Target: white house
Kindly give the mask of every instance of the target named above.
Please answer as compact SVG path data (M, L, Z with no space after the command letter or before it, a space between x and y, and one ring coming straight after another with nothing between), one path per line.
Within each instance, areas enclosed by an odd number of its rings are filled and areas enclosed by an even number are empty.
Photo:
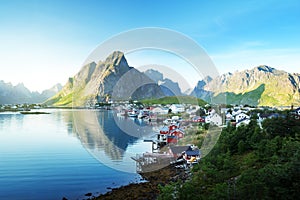
M300 119L300 107L298 108L294 110L293 110L292 114L294 115L295 119Z
M243 111L244 109L247 113L248 112L255 109L256 108L252 108L248 106L244 107L243 106Z
M170 109L165 108L157 107L153 109L152 108L152 113L157 114L168 114L168 110Z
M197 110L201 108L199 105L190 105L189 108L191 110Z
M185 109L183 105L179 104L173 104L168 108L172 110L172 113L181 113L185 111Z
M296 109L295 112L299 117L300 115L300 107Z
M215 113L211 115L208 115L205 119L205 123L209 123L219 126L223 125L222 124L222 119L220 115L216 113Z
M194 116L197 110L195 109L188 109L187 108L186 113L191 115L193 114Z
M211 109L207 110L207 113L205 114L210 115L214 115L212 114L216 113L215 109Z
M236 127L238 127L242 125L248 125L249 124L251 120L249 118L245 118L243 119L238 122L237 121Z
M36 109L40 109L42 107L39 105L35 105L34 108Z
M191 115L195 115L198 109L199 110L201 107L197 105L195 106L191 106L185 111L186 113Z
M235 116L243 112L242 111L242 110L238 108L234 108L232 112L232 115Z
M250 117L244 113L241 113L235 116L235 118L237 123L241 121L242 120L246 119L250 119Z
M233 115L229 113L227 113L226 116L226 120L232 120L233 119Z
M15 105L14 105L10 108L12 109L16 109L19 108Z
M230 108L221 108L220 110L221 114L225 113L224 114L228 113L229 109Z

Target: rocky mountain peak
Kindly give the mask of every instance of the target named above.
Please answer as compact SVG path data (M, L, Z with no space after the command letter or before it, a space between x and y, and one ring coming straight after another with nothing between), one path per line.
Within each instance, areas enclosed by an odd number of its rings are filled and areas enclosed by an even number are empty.
M201 89L205 88L204 87L207 83L207 82L203 80L199 80L201 81L198 81L196 88Z
M164 77L163 79L163 74L156 70L152 69L149 69L145 71L144 74L146 75L154 81L156 82L163 81Z
M51 98L46 101L45 104L50 105L64 105L81 106L90 105L107 100L108 95L114 100L117 99L126 99L130 98L137 99L159 97L164 96L159 87L156 83L151 82L149 78L139 71L129 66L123 52L115 51L107 57L104 61L99 61L96 65L94 62L82 67L80 71L72 78L74 79L68 81L61 91Z
M27 89L24 84L25 83L19 83L14 87L23 89L26 88Z
M209 76L205 76L207 77L204 77L203 81L206 83L208 83L212 81L212 78Z
M60 90L61 86L62 85L58 84L51 88L52 89L45 90L41 93L37 92L32 92L22 83L20 83L16 85L15 86L10 83L5 83L4 81L0 80L0 104L8 104L29 103L41 103L45 101L47 99L51 97Z
M192 94L193 94L208 101L210 100L205 98L209 92L215 97L224 100L223 96L226 96L228 104L247 104L252 105L275 106L285 106L293 104L295 105L300 103L299 87L300 83L300 76L296 74L291 74L282 70L278 70L274 68L265 65L261 65L249 70L237 71L231 74L224 74L217 77L207 84L203 80L199 81Z
M115 51L107 57L105 61L106 64L110 64L115 65L125 64L128 65L123 52L119 51Z
M149 69L145 71L144 74L160 86L161 89L166 96L182 95L182 93L178 83L173 81L173 80L166 78L164 78L164 75L160 72L156 70L152 69Z
M265 65L261 65L256 68L258 71L268 72L273 73L273 71L277 70L276 69Z
M63 86L59 83L56 84L48 90L52 90L52 91L57 93L58 92L62 89Z

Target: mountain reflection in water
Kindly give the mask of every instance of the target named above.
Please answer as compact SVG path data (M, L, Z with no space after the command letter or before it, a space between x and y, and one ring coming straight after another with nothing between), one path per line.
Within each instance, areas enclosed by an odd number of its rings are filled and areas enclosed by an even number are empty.
M122 118L117 117L113 111L85 110L76 110L67 116L68 120L72 120L68 124L77 137L81 142L84 147L96 158L103 163L108 165L112 164L112 162L128 160L128 158L124 158L124 154L125 154L128 147L137 143L141 143L142 140L152 134L153 134L153 127L148 125L143 122L136 119L126 118L122 117ZM139 153L143 153L141 152L133 152L134 154Z

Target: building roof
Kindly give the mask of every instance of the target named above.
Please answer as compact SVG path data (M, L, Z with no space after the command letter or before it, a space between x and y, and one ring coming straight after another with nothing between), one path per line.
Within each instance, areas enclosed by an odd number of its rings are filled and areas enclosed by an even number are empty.
M172 153L175 154L181 154L182 153L190 150L191 151L192 150L191 146L171 146L170 148Z
M198 149L194 149L196 150L189 150L185 151L186 155L189 156L199 156L200 154L200 150Z
M184 106L180 104L173 104L170 106L175 106L177 108L184 108Z
M294 110L296 112L300 110L300 107L298 107L298 108Z
M177 132L182 132L184 135L184 131L181 129L178 128L170 130L170 133Z
M250 119L248 118L244 118L240 120L236 123L241 123L250 122Z

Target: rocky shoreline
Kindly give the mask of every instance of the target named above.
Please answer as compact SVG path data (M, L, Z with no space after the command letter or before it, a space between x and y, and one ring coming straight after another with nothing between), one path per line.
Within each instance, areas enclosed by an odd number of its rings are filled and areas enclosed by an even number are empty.
M148 182L139 183L126 185L119 188L113 188L112 191L108 192L97 197L91 197L88 199L101 200L117 200L115 199L129 200L136 199L141 200L156 199L159 195L159 185L163 185L180 180L187 180L188 176L184 169L178 169L173 166L168 166L164 168L156 171L140 174L144 179L148 181Z

